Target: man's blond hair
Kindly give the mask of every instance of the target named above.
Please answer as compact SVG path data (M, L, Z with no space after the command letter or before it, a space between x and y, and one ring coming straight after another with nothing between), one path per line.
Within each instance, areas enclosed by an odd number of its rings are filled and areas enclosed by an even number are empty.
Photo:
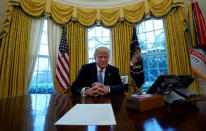
M108 54L109 58L110 56L110 50L106 47L100 47L96 48L94 55L95 58L98 53L103 53L103 52Z

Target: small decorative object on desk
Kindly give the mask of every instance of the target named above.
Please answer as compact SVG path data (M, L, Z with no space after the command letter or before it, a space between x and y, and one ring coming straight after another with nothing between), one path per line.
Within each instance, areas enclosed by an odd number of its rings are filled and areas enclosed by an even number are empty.
M127 100L127 108L136 110L140 112L148 111L154 109L159 108L165 106L165 102L164 101L163 96L155 94L144 94L140 95L136 94L132 94L134 95L129 96Z

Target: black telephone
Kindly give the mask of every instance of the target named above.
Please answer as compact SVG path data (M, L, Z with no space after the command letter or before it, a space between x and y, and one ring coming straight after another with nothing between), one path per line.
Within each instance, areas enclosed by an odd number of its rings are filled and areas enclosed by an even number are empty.
M163 95L164 99L166 103L171 104L175 101L180 100L185 100L192 95L194 95L199 94L189 89L188 87L194 80L191 75L160 75L154 83L147 92L147 94L158 94Z

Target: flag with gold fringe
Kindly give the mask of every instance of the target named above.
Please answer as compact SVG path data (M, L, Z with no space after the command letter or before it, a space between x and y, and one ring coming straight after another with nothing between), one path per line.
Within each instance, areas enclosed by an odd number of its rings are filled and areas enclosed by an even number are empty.
M140 48L136 33L136 29L134 25L132 40L132 43L130 45L130 74L132 78L135 83L135 85L140 89L144 82L144 76L143 65L143 61Z
M67 45L66 29L64 25L63 30L62 36L59 48L59 52L57 60L56 73L56 80L59 86L63 93L66 89L67 89L70 83L69 64L69 51Z

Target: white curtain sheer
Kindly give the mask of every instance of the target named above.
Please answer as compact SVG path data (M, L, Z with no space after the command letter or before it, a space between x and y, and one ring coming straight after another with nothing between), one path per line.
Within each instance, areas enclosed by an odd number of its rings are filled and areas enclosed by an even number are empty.
M61 40L62 30L61 26L54 23L50 20L49 19L47 23L48 35L48 44L49 54L51 70L53 82L54 89L55 93L61 93L61 91L58 86L55 78L56 72L57 57L58 55L60 40Z
M42 33L44 22L44 20L32 20L31 27L30 39L29 56L28 68L27 77L27 86L26 84L27 93L28 93L32 77L35 65L36 60L38 53L38 51L41 39Z

